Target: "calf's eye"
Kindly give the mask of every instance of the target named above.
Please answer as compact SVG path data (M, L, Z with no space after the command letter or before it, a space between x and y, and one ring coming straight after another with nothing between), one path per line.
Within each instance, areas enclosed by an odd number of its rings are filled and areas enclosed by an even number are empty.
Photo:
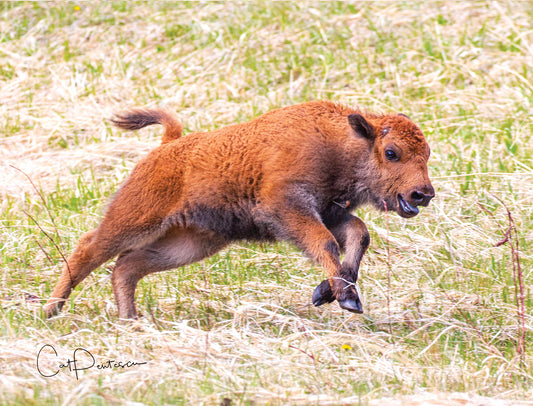
M395 161L399 158L398 157L394 151L390 149L388 149L385 151L385 155L387 159L387 160L391 161Z

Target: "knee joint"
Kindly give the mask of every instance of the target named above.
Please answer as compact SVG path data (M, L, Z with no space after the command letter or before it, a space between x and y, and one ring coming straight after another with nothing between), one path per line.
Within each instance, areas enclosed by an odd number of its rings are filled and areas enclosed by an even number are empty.
M325 245L325 249L331 256L335 258L339 258L340 254L340 251L339 246L337 242L333 240L328 240Z
M360 243L362 248L365 250L369 247L370 243L370 235L368 231L369 230L365 230L362 235L361 237L361 241Z

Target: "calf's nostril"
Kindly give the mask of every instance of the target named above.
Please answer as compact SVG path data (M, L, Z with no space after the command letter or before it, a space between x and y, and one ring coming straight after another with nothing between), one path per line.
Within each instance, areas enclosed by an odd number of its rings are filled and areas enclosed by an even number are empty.
M415 191L411 193L411 199L413 203L421 203L424 201L425 197L426 196L422 193L418 191Z

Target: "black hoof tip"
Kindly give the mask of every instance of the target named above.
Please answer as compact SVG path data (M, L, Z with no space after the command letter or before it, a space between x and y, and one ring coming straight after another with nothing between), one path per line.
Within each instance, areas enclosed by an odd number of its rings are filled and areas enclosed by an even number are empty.
M340 307L351 312L359 314L362 314L363 312L362 304L358 297L354 298L349 298L342 300L337 301L339 302Z
M316 287L312 296L312 301L315 306L320 306L326 303L332 303L335 299L328 280L324 280Z

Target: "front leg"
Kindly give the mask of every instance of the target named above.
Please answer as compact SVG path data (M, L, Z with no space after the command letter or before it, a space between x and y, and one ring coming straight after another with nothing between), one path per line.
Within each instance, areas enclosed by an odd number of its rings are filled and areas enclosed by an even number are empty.
M316 307L333 301L337 299L341 307L355 313L363 313L362 304L355 288L355 283L358 277L358 272L361 260L369 245L370 237L365 224L359 218L354 216L343 210L336 209L337 213L332 216L325 216L324 221L340 245L341 250L345 252L345 258L341 265L340 278L335 280L332 285L329 280L324 280L315 290L313 294L312 300Z
M324 267L328 277L327 284L335 288L333 292L329 287L330 302L336 300L336 294L342 295L342 288L338 283L341 279L340 247L332 232L326 227L315 207L315 202L313 196L300 188L293 188L289 187L284 188L284 193L271 193L270 196L275 196L275 200L263 201L263 207L269 208L262 212L261 221L267 224L277 239L291 241L306 253L312 259Z

